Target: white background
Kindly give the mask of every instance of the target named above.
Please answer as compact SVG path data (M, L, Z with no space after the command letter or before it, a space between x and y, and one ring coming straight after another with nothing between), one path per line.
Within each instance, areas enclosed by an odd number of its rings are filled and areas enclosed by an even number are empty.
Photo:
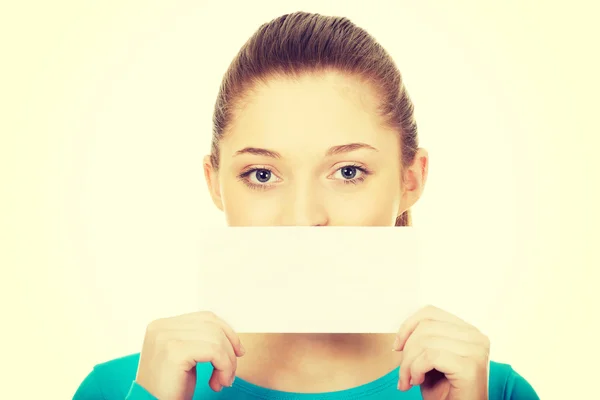
M414 210L414 223L424 233L427 263L437 274L428 285L436 304L474 323L492 338L492 359L510 363L531 382L543 399L588 398L595 378L593 363L599 330L594 327L598 261L592 259L597 201L598 87L597 33L592 32L594 12L581 2L489 1L362 1L208 2L183 0L164 2L128 1L11 3L2 6L0 29L2 44L2 127L0 251L3 279L3 394L7 398L69 398L94 364L139 350L145 325L154 318L190 311L191 306L182 293L182 282L193 273L195 248L201 233L225 222L209 200L202 174L202 157L209 149L212 110L222 74L238 49L259 25L283 13L301 10L346 16L372 33L395 58L415 103L422 144L431 152L430 177L424 196ZM473 285L485 278L493 285Z

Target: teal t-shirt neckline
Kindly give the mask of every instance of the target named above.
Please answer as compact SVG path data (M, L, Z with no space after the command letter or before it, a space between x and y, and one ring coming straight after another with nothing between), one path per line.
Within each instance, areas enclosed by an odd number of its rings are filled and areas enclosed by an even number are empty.
M373 395L390 388L391 386L396 387L399 376L399 367L397 367L383 376L375 380L359 386L338 391L313 393L303 393L289 392L272 389L256 385L239 377L236 377L233 387L222 389L229 391L239 391L254 397L273 400L286 400L290 399L297 400L328 399L358 399Z

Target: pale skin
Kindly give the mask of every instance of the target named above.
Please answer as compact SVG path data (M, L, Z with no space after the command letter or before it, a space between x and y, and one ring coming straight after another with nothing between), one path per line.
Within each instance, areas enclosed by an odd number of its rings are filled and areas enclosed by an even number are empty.
M274 79L256 89L234 120L220 145L219 169L212 165L208 156L204 159L204 171L212 201L224 214L229 226L394 226L396 217L416 203L423 191L428 171L428 153L421 148L410 166L401 167L399 134L385 127L376 112L378 97L370 88L353 78L334 72L319 75L308 75L297 81ZM149 325L141 354L136 382L160 399L190 400L196 383L193 368L196 362L211 362L215 369L208 383L215 392L232 385L235 375L263 387L292 392L322 392L343 390L370 382L400 366L398 389L403 391L419 384L424 400L484 400L488 398L489 339L473 326L446 311L430 306L417 311L395 334L348 335L238 334L217 316L209 312L199 312L155 321Z

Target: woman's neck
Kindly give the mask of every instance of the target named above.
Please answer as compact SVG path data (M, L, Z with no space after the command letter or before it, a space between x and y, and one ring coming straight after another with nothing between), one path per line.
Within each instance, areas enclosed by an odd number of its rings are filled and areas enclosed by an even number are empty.
M316 392L337 391L365 384L381 377L398 366L402 355L391 351L394 339L394 334L239 334L247 354L238 360L237 376L256 385L282 391L297 392Z

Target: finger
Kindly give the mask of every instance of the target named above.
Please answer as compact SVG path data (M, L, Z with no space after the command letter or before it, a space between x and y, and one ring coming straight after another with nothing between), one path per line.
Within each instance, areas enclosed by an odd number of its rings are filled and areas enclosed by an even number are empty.
M213 387L214 386L220 391L224 387L229 387L232 385L231 374L225 370L221 370L215 367L214 366L209 383L209 386Z
M216 323L223 331L234 350L234 352L237 357L241 357L245 354L245 350L237 333L223 320L215 314L211 312L203 312L201 316L205 320L207 320Z
M228 347L231 355L227 353L225 346L223 346L222 352L224 355L223 357L228 359L230 361L227 363L211 362L213 366L213 371L211 375L214 380L222 387L231 387L233 383L235 377L236 365L231 361L232 357L235 361L235 356L231 347L228 342L226 347Z
M400 364L398 388L402 390L408 390L410 387L410 381L411 377L410 372L410 366L414 360L423 350L423 346L419 343L418 338L415 334L412 334L407 341L403 349L402 358L401 364Z
M489 346L489 339L476 328L467 324L457 324L452 322L432 320L421 320L407 340L404 347L408 346L408 342L415 336L420 337L433 337L437 336L441 337L445 337L461 341L477 344L484 346Z
M216 392L220 392L224 386L219 383L219 377L217 374L218 370L214 370L209 379L209 380L208 384L211 389Z
M414 383L415 377L411 375L412 365L419 356L425 351L434 351L448 352L460 357L467 359L479 360L487 357L487 349L481 345L445 337L417 337L413 335L409 339L405 348L402 361L400 367L399 382L399 386L404 387L410 387L411 379Z
M459 325L468 325L466 322L455 316L445 311L433 306L426 306L407 319L402 325L396 335L396 340L393 346L394 350L399 351L403 350L406 341L418 325L420 321L427 320L442 321L452 323Z
M418 355L418 351L414 356L408 357L410 354L405 351L403 355L402 361L399 368L399 373L398 390L408 390L410 387L410 365L414 359Z
M219 381L224 386L229 386L229 379L234 373L234 367L230 357L227 353L227 346L217 343L206 342L205 340L197 340L195 341L188 341L182 344L183 348L181 351L184 351L192 357L195 363L210 362L212 365Z
M221 339L220 344L226 353L231 363L231 370L218 371L219 381L224 386L231 387L235 378L235 374L237 369L237 358L233 348L231 344L226 336L223 331L220 331Z
M469 359L448 351L428 348L422 351L414 360L411 364L410 369L410 376L413 385L420 385L424 382L426 374L434 369L444 374L448 380L452 380L452 377L460 374L461 370L465 368L465 365L470 365Z
M218 324L203 322L199 325L197 321L193 330L191 326L186 326L186 330L178 330L170 333L170 336L175 336L175 339L170 339L175 342L176 354L184 356L178 348L178 344L185 343L196 343L198 347L206 346L210 349L214 349L215 352L223 352L228 359L229 363L224 364L218 361L212 363L215 370L215 375L219 383L223 386L230 386L232 385L237 367L237 359L232 346L222 329ZM196 362L212 362L209 356L203 355L198 355L202 359L193 359L186 366L186 371L194 367ZM221 366L225 365L225 369Z

